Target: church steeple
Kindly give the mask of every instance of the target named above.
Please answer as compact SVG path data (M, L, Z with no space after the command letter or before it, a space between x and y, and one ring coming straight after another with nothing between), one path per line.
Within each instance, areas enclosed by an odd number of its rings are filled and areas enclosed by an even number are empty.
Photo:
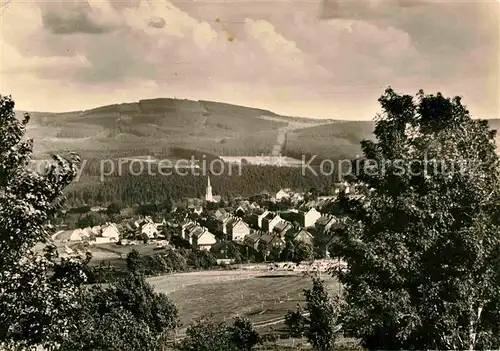
M205 199L207 202L211 202L213 201L213 197L211 184L210 182L210 178L208 175L206 191L205 195Z

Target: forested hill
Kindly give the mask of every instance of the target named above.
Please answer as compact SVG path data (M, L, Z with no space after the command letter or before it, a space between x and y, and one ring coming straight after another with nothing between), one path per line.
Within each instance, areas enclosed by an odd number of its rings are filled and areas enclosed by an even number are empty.
M149 149L154 150L170 147L184 147L222 155L257 155L269 153L275 144L278 130L293 121L300 120L305 123L317 124L318 120L281 116L267 110L208 101L198 101L182 99L162 98L129 103L117 104L81 111L62 113L30 112L32 120L29 126L28 134L35 139L35 151L38 156L46 153L70 150L77 152L81 150L114 150L118 156L130 156L134 149Z
M355 121L327 120L330 124L324 124L326 120L285 116L280 115L268 110L210 101L167 98L158 98L129 103L115 104L87 110L61 113L31 112L32 120L28 129L29 136L35 139L35 155L41 157L47 154L70 150L96 158L102 156L102 150L106 150L106 156L122 157L141 156L174 147L196 150L216 155L235 156L246 156L270 154L276 144L279 132L286 128L286 142L282 151L286 155L299 158L305 154L337 159L357 156L360 152L360 140L372 138L374 125L374 121ZM500 128L500 119L490 119L490 126L495 129Z

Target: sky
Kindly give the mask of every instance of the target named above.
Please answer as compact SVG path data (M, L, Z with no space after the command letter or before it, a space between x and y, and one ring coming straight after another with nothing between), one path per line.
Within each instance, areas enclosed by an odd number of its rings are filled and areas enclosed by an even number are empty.
M57 112L86 109L114 103L131 102L146 98L171 97L220 101L268 109L285 115L356 120L372 119L380 110L377 99L389 85L398 92L415 95L420 88L429 93L441 92L448 96L460 95L474 116L482 118L499 118L499 65L500 5L499 1L423 0L188 0L177 1L155 0L148 1L76 0L54 1L0 0L3 5L0 11L0 94L12 96L20 110Z

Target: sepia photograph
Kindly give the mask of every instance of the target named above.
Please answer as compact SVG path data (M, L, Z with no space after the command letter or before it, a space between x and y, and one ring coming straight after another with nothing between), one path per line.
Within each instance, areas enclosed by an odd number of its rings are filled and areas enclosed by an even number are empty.
M251 351L500 350L500 133L500 0L0 0L0 351Z

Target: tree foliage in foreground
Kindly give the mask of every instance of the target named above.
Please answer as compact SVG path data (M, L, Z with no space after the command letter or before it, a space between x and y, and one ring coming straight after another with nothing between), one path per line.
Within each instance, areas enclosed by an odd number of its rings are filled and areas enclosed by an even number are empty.
M25 138L26 126L29 120L28 114L21 122L15 117L13 99L0 96L0 349L14 349L18 347L43 346L59 350L151 350L159 336L177 324L177 311L166 296L155 294L142 275L132 273L124 279L120 279L107 287L85 285L87 281L86 273L89 256L69 258L61 258L53 246L48 245L43 252L34 252L33 247L38 243L47 241L50 231L47 221L61 209L64 188L74 179L79 158L75 155L65 159L54 155L54 162L41 174L30 171L30 162L32 155L32 141Z
M261 343L261 339L258 333L254 328L252 324L247 318L235 317L233 325L228 326L221 322L214 321L212 317L199 319L195 324L188 327L186 337L176 348L180 351L253 351L257 345Z
M341 302L338 296L331 298L323 281L318 278L314 278L312 288L304 290L306 305L303 310L300 305L295 312L289 311L286 316L285 323L293 336L298 337L305 336L314 348L315 350L324 351L330 351L334 349L336 339L341 329L341 325L339 323L341 307Z
M76 164L79 160L76 156L66 159L54 156L54 161L42 175L29 171L33 145L32 140L25 138L26 126L29 120L29 115L25 115L22 121L17 119L14 112L14 102L11 98L0 96L0 289L0 344L8 345L19 344L24 345L41 344L57 341L56 334L64 333L69 327L66 322L68 316L77 308L73 302L78 295L78 284L73 277L59 277L52 273L60 264L54 251L49 249L45 254L38 254L30 251L36 243L45 241L50 233L47 222L60 208L63 189L71 182L76 173Z
M156 349L163 333L173 329L178 326L177 309L166 295L154 292L152 286L148 284L142 274L133 271L128 273L126 277L119 279L108 287L94 286L81 296L82 306L74 328L62 344L62 350L108 350L133 351L142 350L147 351Z
M400 95L389 88L379 100L383 113L377 117L375 131L376 141L363 141L362 146L365 161L355 163L356 170L350 179L361 196L356 199L342 200L343 208L349 215L347 221L348 229L341 240L342 254L348 265L348 272L340 278L346 289L347 307L344 318L346 327L370 349L500 349L500 189L500 177L495 142L495 132L490 130L486 121L472 119L459 97L449 99L440 95L425 95L421 90L416 98L408 95Z

